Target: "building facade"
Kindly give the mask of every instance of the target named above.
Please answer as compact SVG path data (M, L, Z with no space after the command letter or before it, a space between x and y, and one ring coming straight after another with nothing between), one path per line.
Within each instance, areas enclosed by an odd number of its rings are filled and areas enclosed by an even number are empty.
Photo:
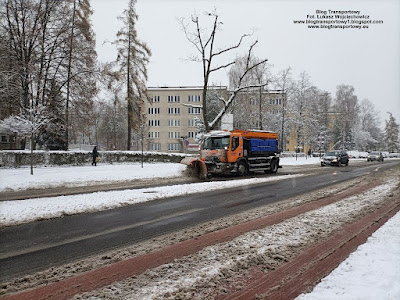
M201 107L203 103L202 94L202 87L149 87L147 93L150 101L146 103L144 109L146 116L146 149L150 151L171 152L179 152L190 153L198 150L198 146L195 143L195 138L198 133L195 119L197 118L203 121ZM233 114L233 129L259 129L280 132L282 124L282 112L286 102L285 94L279 91L248 91L238 94L228 113ZM222 97L227 100L230 94L226 86L210 86L208 95L210 96L209 109L210 114L218 112L218 102L215 98ZM216 111L212 112L212 105Z
M186 153L199 150L195 143L195 138L198 133L195 118L203 120L201 107L203 103L202 94L202 87L148 87L147 92L150 101L145 104L146 124L147 150L151 151L172 152L182 152ZM227 87L213 87L208 88L226 96L227 92Z

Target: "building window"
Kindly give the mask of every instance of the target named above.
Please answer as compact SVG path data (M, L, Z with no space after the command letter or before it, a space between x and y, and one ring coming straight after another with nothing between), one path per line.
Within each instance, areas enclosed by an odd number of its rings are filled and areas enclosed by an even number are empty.
M168 126L171 127L180 127L180 120L168 120Z
M178 143L168 143L168 151L180 151L181 149L181 145Z
M160 138L160 132L149 132L149 138Z
M188 121L188 127L196 127L196 121L193 119L189 120Z
M160 120L149 120L148 123L149 126L153 127L160 126Z
M199 96L201 95L189 95L188 98L188 102L200 102L201 97Z
M169 139L173 139L180 138L181 137L180 132L168 132L168 137Z
M168 114L172 114L179 115L180 113L180 108L176 108L172 107L173 108L168 108Z
M160 114L160 108L150 107L148 109L148 113L149 115Z
M160 151L161 149L161 144L159 143L151 143L150 146L150 150L155 151Z
M151 100L152 103L159 103L160 101L160 96L153 96Z
M273 105L282 105L282 99L270 99L270 104Z
M180 101L180 96L168 96L168 103L179 103Z
M191 114L200 114L201 112L201 108L195 107L189 107L188 109L188 113Z
M8 139L6 135L2 135L1 138L1 142L6 143L8 142Z
M188 138L194 139L198 133L199 132L188 132Z

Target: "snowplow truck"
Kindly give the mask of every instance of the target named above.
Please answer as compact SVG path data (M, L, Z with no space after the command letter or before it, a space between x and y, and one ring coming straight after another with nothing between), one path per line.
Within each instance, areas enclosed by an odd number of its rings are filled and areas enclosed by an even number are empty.
M242 176L255 171L263 171L266 173L276 173L279 167L278 144L278 134L273 132L256 130L235 130L231 131L217 131L211 132L205 135L200 148L200 158L185 158L181 162L187 165L189 169L195 170L197 176L203 179L212 175L221 175L236 174Z

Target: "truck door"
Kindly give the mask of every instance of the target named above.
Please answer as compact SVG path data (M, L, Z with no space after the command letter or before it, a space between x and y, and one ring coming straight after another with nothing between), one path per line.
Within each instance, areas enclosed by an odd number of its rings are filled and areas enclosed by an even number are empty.
M230 148L228 152L228 162L230 162L232 163L237 161L237 159L243 156L243 142L241 137L236 135L232 135L231 138L230 144Z

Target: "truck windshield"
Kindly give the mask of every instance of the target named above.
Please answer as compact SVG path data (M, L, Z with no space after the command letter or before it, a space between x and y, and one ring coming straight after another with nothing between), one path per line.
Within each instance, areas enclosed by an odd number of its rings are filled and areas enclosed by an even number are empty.
M203 147L204 150L208 150L225 149L225 147L229 148L229 136L225 137L207 137L204 142Z

